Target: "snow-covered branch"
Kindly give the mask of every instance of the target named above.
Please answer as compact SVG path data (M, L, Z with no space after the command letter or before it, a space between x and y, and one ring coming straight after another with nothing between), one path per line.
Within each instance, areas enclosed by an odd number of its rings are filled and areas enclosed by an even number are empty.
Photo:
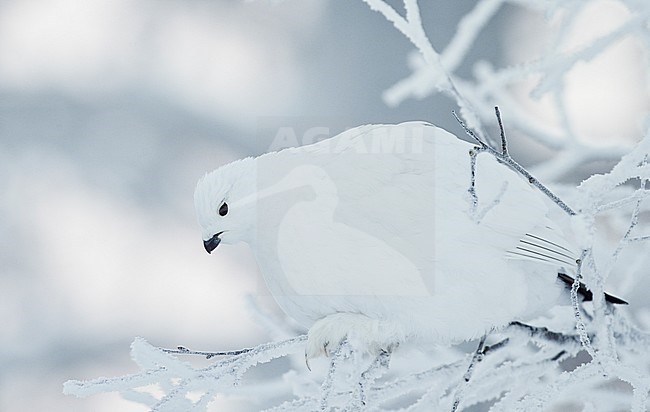
M426 367L412 357L414 352L396 353L389 369L390 354L384 352L374 360L356 353L345 343L333 352L326 367L310 372L306 367L289 369L283 375L263 378L246 375L250 369L276 359L303 354L306 336L265 344L215 362L206 367L196 367L139 338L132 345L132 357L141 369L139 373L113 378L99 378L86 381L68 381L64 387L64 393L82 397L104 392L119 392L127 399L144 404L154 411L203 410L219 396L255 397L261 405L283 398L287 399L266 411L321 410L393 410L389 405L405 395L412 396L412 403L402 400L401 405L410 410L428 410L435 404L451 410L454 404L461 409L494 399L499 399L493 410L508 410L512 406L546 405L565 396L570 396L574 387L595 389L609 379L603 377L602 370L590 363L556 377L561 362L581 352L581 345L578 336L515 323L507 329L488 338L494 343L480 345L476 352L467 354L457 351L447 352L442 361L429 358L433 366ZM635 329L622 317L616 317L616 342L628 360L612 365L606 372L608 376L616 376L634 386L634 402L641 405L650 383L649 377L638 369L639 361L648 364L648 355L643 349L634 357L628 357L639 348L639 342L650 343L650 336ZM623 397L614 397L607 404L619 405Z
M421 42L427 37L422 31L421 19L416 17L417 7L414 1L405 1L408 10L413 11L404 18L382 0L364 0L372 9L380 12L415 45L417 53L409 57L413 73L385 91L384 100L389 106L395 106L409 98L421 99L441 91L456 101L469 128L482 131L481 122L492 122L492 107L499 105L508 115L510 128L526 135L552 150L559 151L558 155L538 169L544 178L559 178L594 160L616 161L631 148L620 144L601 147L584 144L584 136L579 140L565 107L566 77L580 63L588 63L626 38L636 38L645 43L649 36L650 3L624 0L618 2L632 12L628 20L575 50L565 51L575 22L588 2L542 2L531 0L481 0L459 21L455 35L440 52ZM472 63L474 70L474 78L461 78L456 72L461 62L466 60L474 40L490 22L503 5L511 3L519 7L545 13L549 16L561 16L561 23L546 53L533 60L520 62L500 68L489 62L480 60ZM556 103L554 109L560 121L556 126L542 122L519 103L514 101L511 92L512 88L532 79L538 82L531 94L531 98L537 99L550 94Z

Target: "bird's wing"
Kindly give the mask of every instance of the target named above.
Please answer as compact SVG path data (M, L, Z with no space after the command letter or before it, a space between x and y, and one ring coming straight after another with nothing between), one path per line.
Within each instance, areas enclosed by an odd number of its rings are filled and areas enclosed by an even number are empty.
M487 154L479 154L476 167L476 190L478 202L474 208L469 191L471 183L470 150L472 145L435 126L418 121L394 125L370 125L351 129L336 137L310 147L312 161L324 168L336 185L340 202L335 211L335 219L383 240L413 261L416 266L430 270L440 270L440 266L456 260L451 266L476 267L484 255L505 256L509 259L541 260L557 266L564 266L576 260L560 230L547 219L548 204L540 193L525 180Z

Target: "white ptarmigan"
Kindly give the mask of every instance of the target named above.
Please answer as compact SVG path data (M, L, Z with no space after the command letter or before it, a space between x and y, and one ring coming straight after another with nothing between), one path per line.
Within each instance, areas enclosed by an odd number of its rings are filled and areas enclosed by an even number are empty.
M549 219L549 209L555 206L530 183L485 152L477 156L475 198L468 193L471 185L470 151L474 146L435 126L417 121L393 125L365 125L311 145L290 148L230 163L204 176L195 190L195 206L206 250L210 252L220 245L244 241L250 245L271 294L285 313L309 329L306 357L318 357L345 338L371 352L407 341L455 342L476 338L516 320L527 320L553 307L568 290L557 274L573 272L579 253L557 223Z

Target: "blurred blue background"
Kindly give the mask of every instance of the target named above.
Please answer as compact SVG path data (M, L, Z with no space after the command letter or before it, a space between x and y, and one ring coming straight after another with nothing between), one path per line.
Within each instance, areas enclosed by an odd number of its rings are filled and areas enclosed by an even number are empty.
M191 194L198 177L233 159L266 152L281 125L297 128L325 127L330 135L360 124L426 119L459 134L460 130L450 114L455 104L441 96L407 101L394 108L386 107L380 94L410 72L406 58L413 47L398 31L361 1L287 0L282 2L110 0L7 0L0 2L0 254L0 314L2 319L0 361L0 410L135 411L144 410L110 393L81 400L61 395L63 381L124 374L137 370L129 358L129 345L137 335L156 345L218 350L254 345L269 339L247 314L244 295L265 296L266 292L246 246L225 247L210 257L204 252L194 214ZM460 18L475 5L474 1L421 2L425 25L435 47L448 43ZM515 12L508 5L498 14L474 44L468 61L484 58L499 63L505 57L500 47L503 29L510 26ZM472 65L464 64L457 73L469 76Z

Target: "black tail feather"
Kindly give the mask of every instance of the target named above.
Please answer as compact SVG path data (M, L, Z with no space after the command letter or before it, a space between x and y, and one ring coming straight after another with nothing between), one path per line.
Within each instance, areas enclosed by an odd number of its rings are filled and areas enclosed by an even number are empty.
M593 301L593 295L591 291L581 282L577 292L583 297L583 301ZM626 305L629 303L624 300L609 294L605 293L605 298L606 302L613 304L622 304ZM558 279L565 283L568 288L572 288L571 287L574 281L572 277L566 274L562 273L558 273Z

